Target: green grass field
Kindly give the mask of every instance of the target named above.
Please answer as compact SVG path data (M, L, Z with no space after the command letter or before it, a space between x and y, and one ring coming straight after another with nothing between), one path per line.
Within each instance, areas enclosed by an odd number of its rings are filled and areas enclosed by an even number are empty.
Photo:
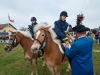
M30 71L31 72L29 67L30 67L29 63L28 62L24 60L24 56L22 47L19 45L10 52L7 53L7 52L3 50L5 43L0 43L0 75L30 75ZM99 75L100 73L100 52L94 52L93 52L93 56L94 70L96 74L97 72L97 75ZM42 62L44 62L40 59L38 59L38 69L39 75L50 75L49 71L46 66L44 67L42 67ZM70 73L66 73L65 69L67 68L67 62L63 62L65 63L62 63L61 68L61 75L69 75L72 73L68 72ZM98 45L94 43L93 50L99 50L100 51L100 44Z

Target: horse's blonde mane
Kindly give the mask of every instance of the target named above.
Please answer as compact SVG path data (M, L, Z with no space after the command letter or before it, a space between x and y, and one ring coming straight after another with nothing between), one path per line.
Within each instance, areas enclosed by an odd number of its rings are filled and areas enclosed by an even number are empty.
M29 38L33 39L32 36L29 31L22 31L18 30L20 31L16 31L19 32L26 37Z
M49 23L40 23L42 24L37 24L34 28L34 32L35 32L40 29L43 28L49 27L51 28L49 28L48 32L49 31L54 42L59 45L60 44L60 40L56 39L57 35L56 34L53 30L52 27L50 27L51 26L47 24ZM19 32L26 37L29 38L33 39L28 29L29 28L25 28L25 29L24 31L22 27L22 31L20 28L20 30L12 31L15 32Z
M42 29L47 27L50 27L49 29L48 31L49 31L54 42L59 45L60 44L60 40L56 39L57 35L56 34L53 30L52 27L51 28L49 24L48 26L48 23L43 23L36 25L34 28L34 32L35 32L40 29L42 28Z
M12 31L17 33L18 31L20 33L27 38L31 38L33 41L33 39L28 29L29 28L25 28L27 30L19 29L21 30ZM11 35L11 33L8 34Z

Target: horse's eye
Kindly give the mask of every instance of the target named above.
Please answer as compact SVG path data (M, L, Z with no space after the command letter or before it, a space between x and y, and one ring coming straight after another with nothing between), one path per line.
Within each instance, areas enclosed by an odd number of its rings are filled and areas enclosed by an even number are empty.
M43 33L42 36L45 36Z
M11 37L10 40L13 40Z

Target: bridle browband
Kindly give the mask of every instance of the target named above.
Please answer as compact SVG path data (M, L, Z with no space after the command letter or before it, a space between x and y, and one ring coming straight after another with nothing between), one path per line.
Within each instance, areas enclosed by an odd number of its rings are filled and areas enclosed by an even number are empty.
M41 46L40 46L39 50L41 50L43 47L46 37L46 33L47 31L43 29L39 29L39 30L43 30L45 32L45 36L43 41L42 42L39 40L35 38L34 37L34 42L35 40L38 41Z

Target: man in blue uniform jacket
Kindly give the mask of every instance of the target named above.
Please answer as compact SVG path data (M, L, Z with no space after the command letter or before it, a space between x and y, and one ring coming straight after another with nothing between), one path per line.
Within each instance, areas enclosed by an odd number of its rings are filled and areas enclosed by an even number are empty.
M34 39L34 25L38 24L37 23L36 21L38 20L34 17L32 17L31 20L32 24L27 26L29 26L29 29L33 39Z
M75 40L72 45L71 48L70 47L69 49L67 44L66 47L65 54L67 58L71 59L72 74L73 75L94 75L93 69L92 54L92 50L93 42L92 38L90 38L86 37L86 31L91 30L83 25L77 25L77 26L72 28L72 29L75 33L78 39Z
M68 24L66 21L66 17L68 17L68 15L66 11L62 11L60 14L60 19L54 22L55 28L54 26L54 30L57 35L57 39L61 40L62 42L62 39L66 37L65 31L67 30Z

